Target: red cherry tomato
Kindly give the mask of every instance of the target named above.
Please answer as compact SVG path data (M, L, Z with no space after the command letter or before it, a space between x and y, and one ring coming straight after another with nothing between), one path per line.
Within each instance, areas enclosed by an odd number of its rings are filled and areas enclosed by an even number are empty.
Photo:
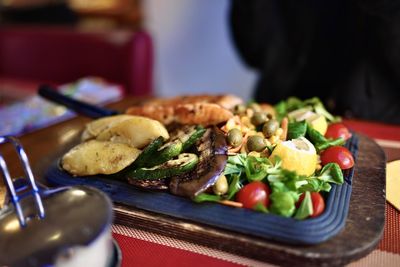
M320 215L324 211L325 207L325 202L322 196L319 192L310 192L310 194L312 202L313 207L313 211L312 215L309 216L311 217L316 217ZM299 198L298 202L296 203L296 207L298 208L303 200L306 194L302 193Z
M242 188L240 190L236 195L236 200L241 203L242 203L244 208L247 208L252 209L259 203L260 203L265 207L267 207L269 203L269 199L270 191L269 186L264 183L259 181L255 181L246 185Z
M342 123L333 123L329 125L326 134L325 132L325 137L335 139L341 137L345 140L349 139L352 135L346 126Z
M340 146L333 146L321 152L320 156L322 165L326 165L328 163L334 162L338 164L342 170L347 169L348 169L354 166L354 159L351 153L347 148Z

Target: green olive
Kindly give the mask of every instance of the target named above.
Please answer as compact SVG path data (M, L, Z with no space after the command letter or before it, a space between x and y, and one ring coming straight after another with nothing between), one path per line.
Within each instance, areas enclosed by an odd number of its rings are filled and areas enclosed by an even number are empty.
M259 152L263 151L266 146L265 140L263 137L256 135L252 135L254 136L250 136L247 141L247 147L249 151L255 151Z
M235 127L228 132L227 139L228 143L234 147L237 147L242 144L242 140L243 140L241 131Z
M243 105L241 104L239 104L235 106L233 112L235 113L233 114L239 115L244 114L246 110L246 107Z
M263 125L263 133L266 138L268 138L275 134L276 131L279 127L279 123L274 119L272 119L268 121Z
M254 102L249 104L248 103L248 108L249 108L255 111L256 112L262 111L261 110L261 109L260 105Z
M227 193L229 188L228 182L226 177L223 173L222 175L220 175L216 182L213 186L213 192L217 195L223 195Z
M252 124L254 124L256 126L263 124L267 119L267 117L265 113L261 112L255 112L251 119Z

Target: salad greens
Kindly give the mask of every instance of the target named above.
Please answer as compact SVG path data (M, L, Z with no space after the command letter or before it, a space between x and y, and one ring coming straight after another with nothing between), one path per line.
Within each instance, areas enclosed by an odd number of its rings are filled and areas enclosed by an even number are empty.
M305 196L298 209L294 217L295 218L301 220L306 218L312 214L313 212L313 206L310 192L308 190L306 193L305 191Z
M318 152L326 149L332 146L344 145L345 141L343 138L331 139L326 138L320 133L304 121L298 122L290 122L288 125L288 132L287 139L289 140L301 137L306 137L314 146Z
M232 200L240 203L246 208L251 208L257 211L275 214L286 217L291 217L301 220L315 215L314 205L318 206L316 198L323 198L320 194L315 192L329 192L333 184L342 184L344 180L342 170L337 163L327 163L321 168L318 161L318 156L322 151L334 146L342 146L345 142L345 138L327 138L323 135L329 124L340 121L340 117L334 116L326 110L320 99L316 97L304 100L295 97L291 97L274 105L276 121L281 122L281 130L283 134L278 134L272 138L261 130L266 124L254 125L255 131L248 136L258 135L266 139L266 148L263 155L244 142L239 150L231 151L235 153L240 150L241 154L231 154L228 158L223 174L228 182L228 191L221 195L209 193L202 193L195 197L196 202L210 201L223 203ZM292 140L301 138L302 136L312 143L317 153L316 158L316 166L311 175L300 175L294 171L290 171L286 164L282 164L282 159L288 160L295 160L285 153L281 154L282 158L272 155L275 149L280 143L276 141L292 141L289 145L295 144ZM236 113L243 117L245 121L251 120L251 113ZM246 105L254 112L259 112L260 107L253 109L251 105L258 106L256 102ZM262 198L262 194L267 194L268 202L264 203L256 198ZM225 128L228 129L232 126L227 124ZM238 124L239 130L244 125ZM262 185L266 185L268 190L264 189ZM288 121L282 122L286 116ZM243 138L245 128L241 133ZM299 145L299 150L304 148Z
M294 97L289 97L288 99L280 101L274 107L276 112L276 116L279 122L290 112L301 108L310 107L316 113L322 115L326 118L328 122L336 122L340 121L340 117L334 116L329 112L327 111L322 102L318 97L314 97L309 99L303 100L303 101L298 98Z
M307 125L306 121L302 121L298 122L289 122L288 127L287 139L289 140L294 139L305 136L307 131Z
M326 149L332 146L339 146L344 144L345 140L344 139L340 137L336 139L328 139L326 138L316 130L309 126L307 126L306 136L315 147L318 152Z
M334 183L339 184L343 183L343 174L337 163L329 163L313 175L308 177L306 176L298 175L294 172L286 170L281 168L281 160L277 157L274 164L267 158L262 158L251 156L244 154L238 154L229 157L224 173L228 180L229 186L228 192L224 195L220 196L204 193L197 196L194 200L197 202L210 201L217 202L223 200L231 200L244 184L254 181L262 181L268 184L272 190L270 197L272 204L267 208L261 205L257 205L254 209L264 212L268 212L288 217L294 216L300 219L309 216L311 199L306 196L296 213L295 203L299 200L299 196L304 192L315 192L324 191L329 192L331 188L330 183Z

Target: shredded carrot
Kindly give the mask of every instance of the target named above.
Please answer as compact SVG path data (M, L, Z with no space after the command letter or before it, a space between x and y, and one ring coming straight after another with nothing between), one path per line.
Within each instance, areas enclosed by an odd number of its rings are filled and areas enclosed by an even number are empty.
M229 150L228 148L228 154L231 153L238 153L236 152L240 151L241 147L242 147L243 143L239 145L240 146L230 148Z
M282 119L281 126L282 130L283 130L281 135L280 138L283 141L285 141L287 137L288 125L288 119L289 118L285 117Z
M234 207L242 208L243 206L243 204L239 202L227 200L220 200L222 201L217 201L221 204Z
M240 149L241 147L242 149L242 145L239 146L230 148L229 150L228 148L228 156L229 154L233 155L236 155L238 151L239 153Z

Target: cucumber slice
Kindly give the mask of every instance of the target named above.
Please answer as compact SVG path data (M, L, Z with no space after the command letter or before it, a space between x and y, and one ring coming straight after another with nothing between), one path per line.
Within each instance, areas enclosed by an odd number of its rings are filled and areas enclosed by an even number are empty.
M153 155L162 145L164 141L164 138L161 136L154 140L148 145L144 148L138 157L133 163L133 167L138 168L146 166L146 165Z
M206 130L206 129L201 126L196 126L189 134L191 135L189 136L188 136L187 140L183 141L183 151L185 151L189 149L191 147L202 137Z
M152 167L163 163L177 156L182 152L184 152L194 145L197 140L200 139L206 130L200 126L185 126L179 129L178 129L171 134L170 141L158 149L158 152L155 153L142 165L139 167Z
M170 134L170 140L179 140L183 143L182 151L187 151L190 147L194 145L197 140L200 139L206 130L206 129L199 125L200 126L184 126L177 129Z
M181 153L177 159L173 159L166 162L162 164L149 168L140 168L133 171L128 174L128 179L159 179L166 178L178 175L185 173L194 169L197 164L199 160L197 155L192 153Z
M206 130L200 126L185 126L173 132L171 135L170 141L165 144L161 146L159 138L154 141L143 150L141 154L135 162L133 166L136 168L147 167L147 168L159 165L177 156L188 149L199 139L200 139Z
M152 154L151 158L149 158L147 162L144 166L145 167L152 167L158 165L159 165L170 160L179 155L182 151L182 142L179 140L175 140L167 143L160 147L156 152Z

